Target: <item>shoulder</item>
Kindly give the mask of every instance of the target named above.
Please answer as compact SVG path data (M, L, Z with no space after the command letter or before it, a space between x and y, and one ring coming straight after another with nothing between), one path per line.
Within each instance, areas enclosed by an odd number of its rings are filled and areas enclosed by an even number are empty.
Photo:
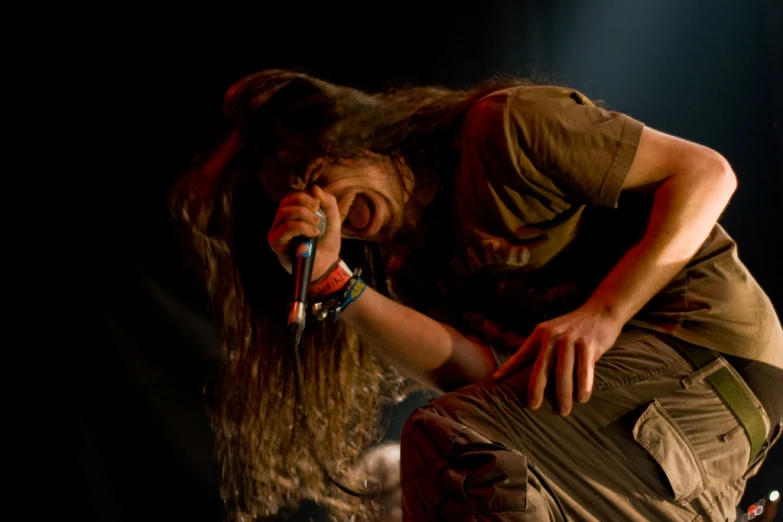
M619 189L634 157L643 125L622 114L599 107L581 92L567 87L547 86L530 86L494 92L477 101L467 115L463 137L463 155L472 153L483 162L480 166L502 167L502 172L516 175L526 180L528 186L568 197L571 201L613 205L615 192L605 197L606 187Z
M580 109L584 107L596 107L595 103L579 91L567 87L547 86L523 86L495 91L476 101L467 112L463 129L463 137L471 141L490 145L503 143L510 138L514 141L541 138L540 132L547 133L547 129L569 127L569 121L586 117Z
M527 114L534 116L553 112L558 109L576 105L595 106L594 102L577 90L565 87L549 86L521 86L495 91L476 101L467 113L466 124L471 125L478 125L495 123L500 118L506 118L510 115Z

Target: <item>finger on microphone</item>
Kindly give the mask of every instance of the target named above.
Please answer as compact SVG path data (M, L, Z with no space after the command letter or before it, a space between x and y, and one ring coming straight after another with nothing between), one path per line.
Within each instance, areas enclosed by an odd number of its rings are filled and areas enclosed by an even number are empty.
M305 237L315 238L319 236L320 232L316 226L300 221L293 221L288 223L286 228L280 234L277 239L276 243L280 245L285 245L291 242L296 237L304 236Z
M320 201L320 205L326 215L327 225L327 231L339 231L341 224L341 218L339 209L336 198L316 185L313 189L314 196Z
M298 220L311 224L317 227L320 222L319 216L308 207L298 205L296 206L289 206L281 208L277 213L273 222L272 227L275 228L279 226L284 222Z
M286 206L302 206L307 208L314 212L315 212L320 208L321 204L318 198L306 192L300 191L290 193L281 200L280 205L281 207Z

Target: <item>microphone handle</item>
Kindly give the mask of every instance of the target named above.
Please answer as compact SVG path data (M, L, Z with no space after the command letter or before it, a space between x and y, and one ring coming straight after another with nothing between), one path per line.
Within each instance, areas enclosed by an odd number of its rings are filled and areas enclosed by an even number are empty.
M294 341L297 345L305 325L307 300L318 238L299 237L294 242L294 253L295 263L293 268L294 282L294 296L288 319L288 325L292 329ZM326 225L326 217L323 209L319 209L317 213L320 219L318 225L319 237L324 236Z
M317 242L317 238L303 238L296 246L295 256L296 262L294 269L295 278L294 291L294 301L298 301L303 303L307 303L307 298L316 250Z

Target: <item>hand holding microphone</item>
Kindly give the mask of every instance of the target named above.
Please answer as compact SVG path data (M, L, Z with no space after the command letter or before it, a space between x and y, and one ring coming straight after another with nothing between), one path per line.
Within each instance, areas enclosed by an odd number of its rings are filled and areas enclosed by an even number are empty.
M326 215L320 207L315 213L319 219L317 224L318 232L318 237L299 236L293 239L291 246L294 257L293 261L294 291L288 321L289 328L291 328L297 343L305 326L308 301L308 291L311 279L318 240L325 233L326 225Z
M283 267L295 276L294 293L289 326L297 326L300 335L304 325L307 292L311 280L320 278L339 259L341 223L340 214L336 199L318 187L314 187L312 194L301 192L291 194L282 199L267 238L270 246L278 257ZM320 209L322 216L317 215Z

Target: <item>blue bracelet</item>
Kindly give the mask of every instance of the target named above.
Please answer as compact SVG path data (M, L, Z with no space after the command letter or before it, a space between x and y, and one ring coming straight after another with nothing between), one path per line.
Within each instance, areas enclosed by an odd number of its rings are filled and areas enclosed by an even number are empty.
M353 277L345 293L343 302L333 310L332 315L334 319L338 318L342 312L346 309L349 304L353 302L363 293L367 286L365 282L358 276Z

